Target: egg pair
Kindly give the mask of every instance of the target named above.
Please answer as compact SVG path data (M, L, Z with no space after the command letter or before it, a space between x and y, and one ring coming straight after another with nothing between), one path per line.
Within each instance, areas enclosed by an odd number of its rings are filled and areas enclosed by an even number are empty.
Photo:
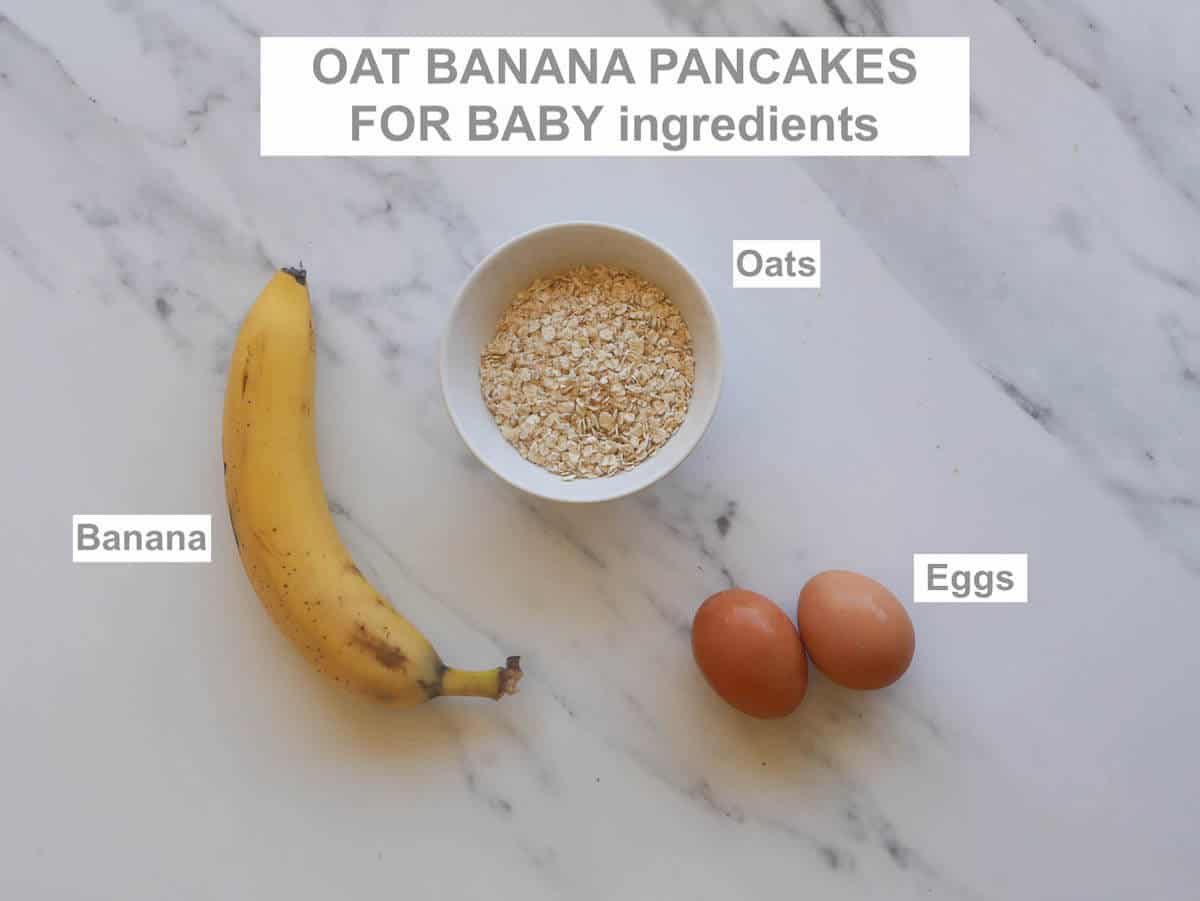
M777 718L791 713L801 702L808 686L807 656L831 680L844 687L862 690L882 688L895 682L909 667L915 648L915 637L910 617L894 594L877 581L850 571L830 570L812 577L801 590L797 608L798 631L786 614L766 596L734 587L710 596L697 611L692 626L692 648L698 666L713 689L731 706L757 718Z

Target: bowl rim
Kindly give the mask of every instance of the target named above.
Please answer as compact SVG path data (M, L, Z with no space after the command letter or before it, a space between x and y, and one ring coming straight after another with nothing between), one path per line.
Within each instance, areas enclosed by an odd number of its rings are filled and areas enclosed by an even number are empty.
M662 244L637 230L597 220L564 220L540 225L517 234L502 242L480 260L461 282L444 324L439 346L439 379L443 406L460 438L474 456L487 470L510 486L529 495L553 502L576 504L602 503L623 498L643 490L669 475L688 457L707 433L716 414L724 383L724 351L719 317L710 297L702 284L678 256ZM520 243L547 232L580 227L604 229L640 240L674 263L692 283L704 309L713 325L715 383L708 409L702 412L704 420L694 439L678 454L678 458L666 469L649 480L601 497L572 497L549 493L518 483L491 464L474 444L450 401L448 394L449 356L452 326L466 302L467 290L483 270L493 261ZM606 477L585 480L594 483Z

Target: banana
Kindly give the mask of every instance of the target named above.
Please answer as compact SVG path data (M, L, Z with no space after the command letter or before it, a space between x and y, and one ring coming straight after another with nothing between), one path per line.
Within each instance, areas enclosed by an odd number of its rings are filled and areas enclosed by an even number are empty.
M345 549L330 513L321 481L316 450L313 408L315 376L315 337L305 270L286 267L274 275L243 321L232 356L224 403L223 448L226 493L232 527L243 565L257 595L277 625L320 671L349 688L400 706L411 706L445 694L498 698L515 691L521 674L518 657L510 657L502 668L468 672L446 666L427 638L370 585Z

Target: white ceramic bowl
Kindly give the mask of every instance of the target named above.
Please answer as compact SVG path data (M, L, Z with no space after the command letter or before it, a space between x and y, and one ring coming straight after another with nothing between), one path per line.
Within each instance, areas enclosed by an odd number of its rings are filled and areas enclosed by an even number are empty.
M538 497L565 502L595 502L618 498L643 489L671 472L698 443L714 415L722 383L723 359L716 316L705 291L678 260L665 249L635 232L597 223L565 223L542 227L512 239L483 260L466 280L453 307L442 344L440 365L443 396L451 419L471 451L485 466L514 486ZM483 400L479 380L480 354L493 335L503 313L517 294L537 278L552 275L582 264L605 264L628 269L663 288L682 313L693 339L695 359L694 393L684 422L663 447L632 470L598 478L566 480L522 458L500 432Z

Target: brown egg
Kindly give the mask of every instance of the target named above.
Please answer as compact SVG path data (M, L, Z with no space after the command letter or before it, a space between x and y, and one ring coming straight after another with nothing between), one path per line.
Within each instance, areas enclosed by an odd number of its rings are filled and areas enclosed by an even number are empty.
M777 718L791 713L803 699L808 682L807 661L797 630L784 612L768 598L750 591L734 588L714 594L703 603L695 615L692 628L692 647L696 662L710 685L722 699L740 711L756 718Z
M908 668L914 654L915 637L911 620L899 600L885 586L870 578L850 571L832 570L820 573L809 580L800 591L797 613L799 631L814 665L834 682L848 688L864 690L882 688L898 680Z

